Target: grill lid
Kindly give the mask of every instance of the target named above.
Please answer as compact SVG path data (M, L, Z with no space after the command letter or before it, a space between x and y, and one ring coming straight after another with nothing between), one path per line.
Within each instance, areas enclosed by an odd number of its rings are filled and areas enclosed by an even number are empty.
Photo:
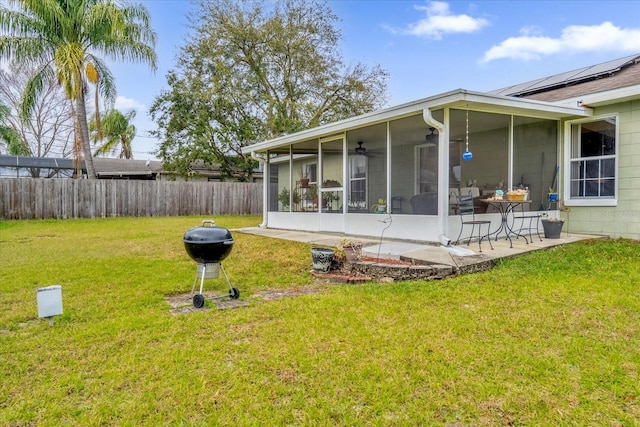
M218 243L222 242L233 243L233 238L230 231L226 228L215 226L213 220L204 220L202 226L194 227L190 229L183 235L183 243L195 243L199 244Z
M234 241L229 230L222 227L215 227L213 220L204 220L202 226L189 229L185 234L183 238L185 249L191 258L200 263L218 263L227 257L231 251Z

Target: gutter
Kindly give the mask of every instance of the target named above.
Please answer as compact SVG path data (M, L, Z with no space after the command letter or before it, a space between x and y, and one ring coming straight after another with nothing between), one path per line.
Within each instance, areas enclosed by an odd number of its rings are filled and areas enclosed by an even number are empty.
M449 162L448 133L445 124L438 121L432 116L431 108L427 107L423 109L423 119L428 126L436 128L438 132L438 218L439 230L438 234L440 242L444 246L450 246L451 240L448 236L448 221L449 183L449 178L448 169Z

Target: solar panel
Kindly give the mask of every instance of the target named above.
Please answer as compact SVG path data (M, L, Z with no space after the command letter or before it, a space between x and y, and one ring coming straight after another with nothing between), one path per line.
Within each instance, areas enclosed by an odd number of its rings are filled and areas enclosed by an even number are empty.
M634 55L618 59L595 65L589 66L547 77L491 91L489 93L497 95L511 96L557 86L591 78L604 74L615 72L636 59L640 58L639 54Z

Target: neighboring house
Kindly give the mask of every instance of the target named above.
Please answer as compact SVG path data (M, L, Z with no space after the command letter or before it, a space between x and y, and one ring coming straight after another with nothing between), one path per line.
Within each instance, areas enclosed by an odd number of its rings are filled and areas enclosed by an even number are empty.
M393 238L437 243L444 237L457 237L461 221L455 214L455 194L471 192L480 199L492 195L497 189L528 188L532 210L543 210L567 220L565 229L574 232L640 239L640 54L487 93L459 89L252 145L244 149L264 162L264 209L263 227L344 233L363 236ZM478 201L482 217L499 225L500 217ZM550 186L560 192L560 203L549 204L547 198ZM470 161L464 160L466 148L474 155ZM377 214L380 204L390 216Z
M31 177L36 176L42 178L69 178L75 175L75 163L73 159L20 156L0 155L0 177ZM97 179L152 180L185 180L173 173L165 171L161 161L151 160L140 160L94 157L94 166ZM207 167L201 164L193 168L197 172L189 181L221 181L222 177L219 165ZM262 172L257 170L254 174L254 182L260 182L262 178ZM83 175L87 173L82 162L82 164Z

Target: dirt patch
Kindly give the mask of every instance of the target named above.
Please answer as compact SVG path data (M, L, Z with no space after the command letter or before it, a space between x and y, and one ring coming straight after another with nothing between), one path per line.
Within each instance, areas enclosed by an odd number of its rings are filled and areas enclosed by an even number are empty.
M195 308L193 305L193 296L190 292L167 296L166 295L165 300L169 304L171 314L186 314L196 312L210 311L213 307L219 310L225 309L242 307L250 304L248 302L237 299L229 299L226 295L213 292L203 292L205 299L205 305L201 308Z
M308 285L304 286L293 287L284 289L269 289L257 292L254 295L254 297L261 298L265 300L277 300L289 297L294 297L298 296L318 293L323 291L325 289L321 286Z
M180 294L170 295L165 297L165 301L169 304L171 314L177 315L198 312L206 312L215 309L219 310L247 306L249 303L240 299L229 299L226 295L214 292L203 292L205 299L205 305L201 308L195 308L193 305L193 294L189 292ZM254 293L251 298L257 298L267 301L318 293L324 290L324 286L314 285L309 285L280 289L267 289Z

